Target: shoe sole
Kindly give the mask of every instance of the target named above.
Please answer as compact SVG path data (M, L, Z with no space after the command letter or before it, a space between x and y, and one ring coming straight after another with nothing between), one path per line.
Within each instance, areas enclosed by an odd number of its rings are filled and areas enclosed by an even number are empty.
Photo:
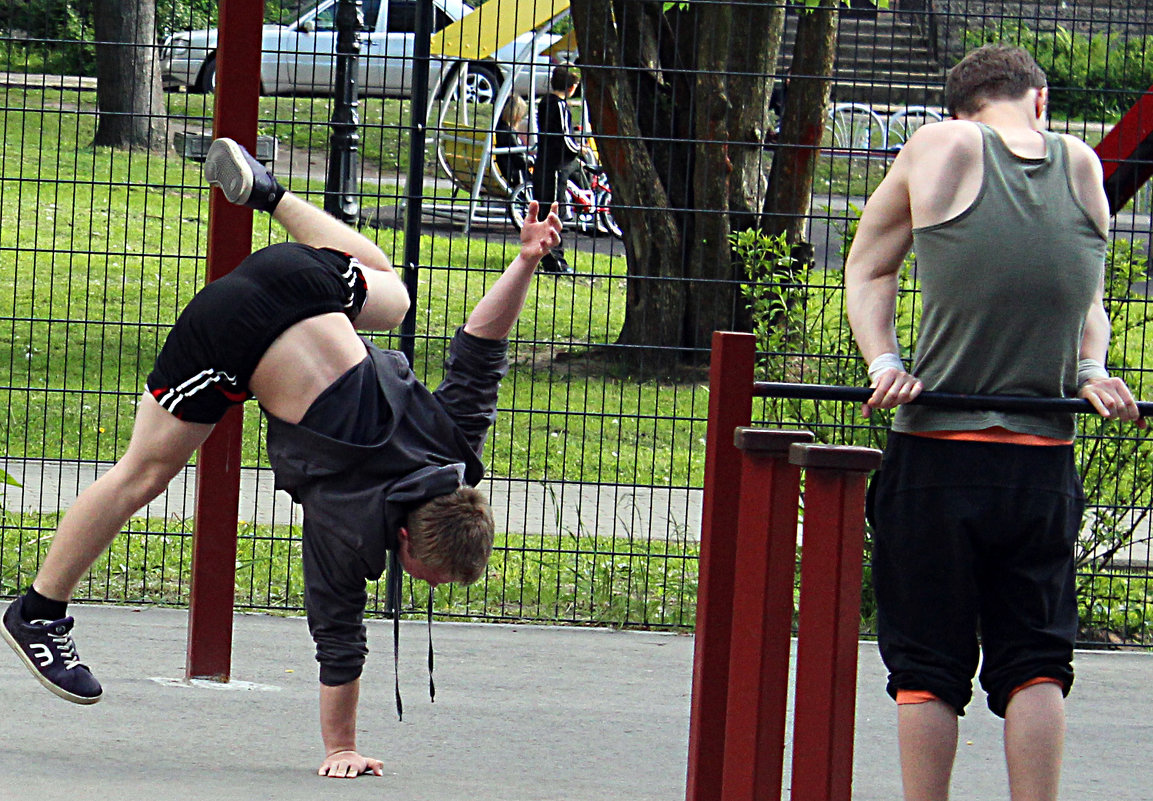
M226 139L218 139L212 143L205 161L204 176L207 182L218 186L231 204L242 205L252 196L253 176L240 147L236 142ZM226 151L226 155L220 155L220 151Z
M85 705L95 704L101 700L102 694L92 697L80 696L69 692L47 680L34 665L18 642L13 638L6 626L0 623L0 634L8 645L12 648L35 678L47 689L54 694L63 699L76 704Z

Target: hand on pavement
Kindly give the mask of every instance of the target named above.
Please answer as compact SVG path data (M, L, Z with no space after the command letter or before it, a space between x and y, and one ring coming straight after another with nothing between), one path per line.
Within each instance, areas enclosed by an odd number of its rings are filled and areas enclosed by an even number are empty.
M377 776L383 775L383 762L375 759L364 757L354 750L344 750L328 755L318 770L318 775L333 778L355 778L361 774L370 773Z

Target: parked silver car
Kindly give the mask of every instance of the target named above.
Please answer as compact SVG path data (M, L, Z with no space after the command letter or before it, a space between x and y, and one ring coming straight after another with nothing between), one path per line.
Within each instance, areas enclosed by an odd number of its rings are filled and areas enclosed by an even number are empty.
M321 0L289 25L263 25L261 74L262 90L268 94L291 93L331 94L335 69L337 0ZM417 0L365 0L357 86L363 95L405 97L411 94ZM466 90L471 100L490 103L500 85L511 76L516 91L528 95L530 82L535 84L537 94L546 92L554 59L542 53L560 37L549 34L533 35L530 31L500 49L490 58L468 63ZM178 32L166 39L161 55L163 80L166 87L183 87L204 92L215 91L218 29ZM465 0L434 0L434 30L441 30L473 10ZM461 66L460 60L446 59L434 60L430 78L434 87L442 74L446 79Z

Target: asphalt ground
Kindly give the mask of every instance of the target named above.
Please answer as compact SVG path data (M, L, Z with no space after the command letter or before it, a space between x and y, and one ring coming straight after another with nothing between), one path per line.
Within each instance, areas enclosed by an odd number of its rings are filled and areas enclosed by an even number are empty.
M651 801L684 799L693 640L687 635L552 627L436 623L437 701L428 702L424 624L408 621L402 625L400 675L406 718L399 723L394 710L390 623L369 622L371 653L362 685L358 743L363 753L386 760L385 776L333 781L314 775L322 757L317 720L316 668L303 619L239 614L235 619L232 685L183 684L187 614L183 610L86 606L75 608L79 651L105 684L105 699L91 708L65 703L41 688L12 653L0 648L0 801L51 801L83 798L122 801L208 801L384 798L408 801ZM1078 680L1068 704L1069 724L1062 799L1118 801L1149 798L1148 746L1153 740L1153 655L1131 652L1078 652ZM893 801L900 798L894 708L883 690L884 672L872 643L861 643L854 800ZM953 796L959 799L1007 799L999 721L986 711L979 691L962 725Z

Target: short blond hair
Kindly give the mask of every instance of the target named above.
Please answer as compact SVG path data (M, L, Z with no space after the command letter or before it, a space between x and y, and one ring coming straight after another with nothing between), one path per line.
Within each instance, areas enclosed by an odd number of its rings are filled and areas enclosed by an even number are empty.
M502 110L500 119L514 129L528 116L528 106L524 98L519 95L514 94L508 100Z
M471 487L460 487L454 492L431 499L408 513L407 524L411 555L427 566L445 573L453 582L466 585L473 583L483 576L492 553L495 525L491 510L483 493Z

